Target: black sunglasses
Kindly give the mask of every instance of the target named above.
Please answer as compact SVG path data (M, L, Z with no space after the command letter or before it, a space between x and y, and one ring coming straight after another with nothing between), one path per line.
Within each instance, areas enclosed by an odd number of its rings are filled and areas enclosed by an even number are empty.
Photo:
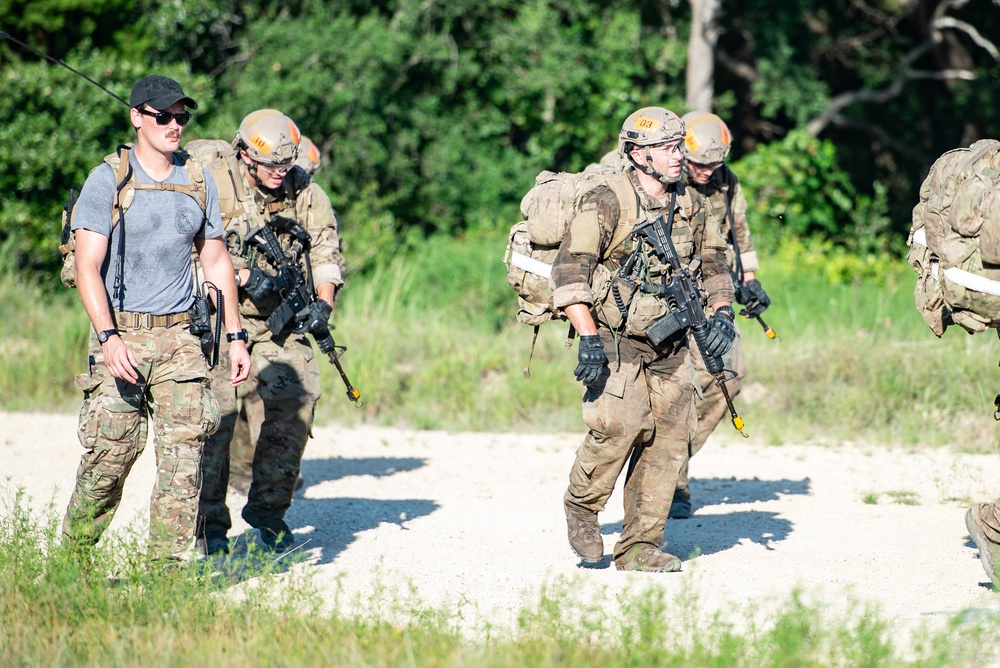
M138 109L139 113L145 115L154 117L157 125L164 126L168 125L172 119L177 121L179 126L184 126L189 122L192 117L191 113L186 111L177 113L163 112L154 112L144 109Z

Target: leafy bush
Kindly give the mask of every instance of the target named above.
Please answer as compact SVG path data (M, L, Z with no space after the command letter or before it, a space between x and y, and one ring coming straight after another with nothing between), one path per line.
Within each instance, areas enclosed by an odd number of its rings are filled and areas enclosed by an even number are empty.
M865 256L899 250L900 242L890 238L891 226L885 188L875 182L872 194L861 193L856 189L848 173L838 164L836 148L832 142L811 137L802 131L793 131L783 139L761 147L731 165L743 184L749 206L748 219L755 238L765 249L772 250L791 238L804 239L817 236L830 241L852 253Z

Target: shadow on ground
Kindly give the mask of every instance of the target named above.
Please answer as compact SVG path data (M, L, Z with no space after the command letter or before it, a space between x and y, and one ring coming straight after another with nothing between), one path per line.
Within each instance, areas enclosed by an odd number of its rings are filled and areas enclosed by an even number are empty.
M695 510L701 507L725 504L737 504L776 500L782 495L807 495L811 493L811 481L808 477L801 480L779 479L781 480L742 479L732 478L690 478L689 485L692 496L692 503Z
M735 478L692 478L689 485L695 514L689 519L667 521L663 549L686 560L698 555L707 555L720 552L749 541L773 550L773 544L785 539L791 532L792 522L778 516L779 512L750 510L716 514L697 514L700 508L777 500L783 495L809 495L811 486L811 479L789 480L739 479ZM621 522L601 524L602 535L620 534L622 527ZM590 566L600 568L602 563Z
M426 459L411 457L377 457L351 458L335 457L324 459L304 459L301 463L301 471L306 487L326 481L333 481L352 476L364 476L385 477L399 473L413 471L426 465Z
M306 498L297 498L284 518L296 535L297 543L309 539L308 549L321 548L321 555L318 564L330 563L352 543L360 533L379 527L383 523L396 524L401 530L409 530L408 521L434 513L439 507L436 502L425 499L375 499L346 497L318 499ZM315 529L304 534L300 529L309 525Z

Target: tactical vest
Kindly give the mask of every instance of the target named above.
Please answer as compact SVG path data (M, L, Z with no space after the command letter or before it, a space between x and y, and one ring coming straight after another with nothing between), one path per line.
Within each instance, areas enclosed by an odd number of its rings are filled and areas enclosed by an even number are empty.
M258 202L254 189L241 174L241 159L237 153L232 152L207 164L207 169L216 182L219 195L220 210L225 231L225 241L230 255L245 262L233 261L236 268L256 266L273 275L274 268L261 253L247 243L250 233L260 225L265 224L277 215L297 221L304 229L308 224L309 212L312 203L311 178L301 167L293 166L284 179L282 195L270 202ZM277 294L257 304L241 293L240 313L248 316L267 318L281 302ZM275 229L283 251L293 261L299 263L308 250L292 236Z
M639 292L638 285L643 282L655 283L671 278L672 268L661 261L647 244L636 239L631 233L635 228L661 214L668 218L671 197L668 193L666 206L655 213L639 206L638 217L631 219L622 216L603 259L599 261L591 279L591 286L595 296L594 310L597 320L613 330L621 330L629 336L643 337L648 328L671 310L671 306L662 298ZM695 254L695 230L691 227L695 209L693 195L680 181L675 186L677 193L671 233L671 238L681 266L689 266ZM626 276L622 276L619 269L640 243L636 263Z

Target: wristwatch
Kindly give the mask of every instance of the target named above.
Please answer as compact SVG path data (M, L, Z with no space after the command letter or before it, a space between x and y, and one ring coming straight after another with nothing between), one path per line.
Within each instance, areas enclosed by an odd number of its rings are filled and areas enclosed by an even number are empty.
M105 330L97 333L97 338L100 344L106 343L109 338L114 335L119 335L118 329L114 329Z
M239 331L234 333L227 333L226 338L227 342L232 342L237 340L241 340L248 343L248 331L244 328Z

